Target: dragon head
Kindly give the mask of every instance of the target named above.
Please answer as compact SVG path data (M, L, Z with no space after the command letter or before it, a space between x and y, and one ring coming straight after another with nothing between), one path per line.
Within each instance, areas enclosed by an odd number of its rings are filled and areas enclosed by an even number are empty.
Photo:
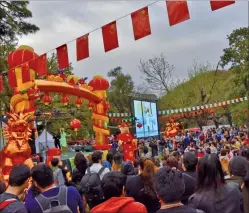
M25 114L22 112L18 113L20 114L14 113L7 113L7 114L9 118L7 123L8 127L7 128L7 133L5 130L5 135L9 140L10 141L15 141L16 144L19 149L23 144L27 143L31 135L31 130L29 127L29 123L34 120L34 119L33 115L29 114Z

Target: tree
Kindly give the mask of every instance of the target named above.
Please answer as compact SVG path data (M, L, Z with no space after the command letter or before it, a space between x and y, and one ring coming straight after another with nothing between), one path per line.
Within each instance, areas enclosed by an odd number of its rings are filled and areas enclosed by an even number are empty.
M249 51L248 53L249 47L249 27L243 27L245 28L241 28L234 30L230 35L226 36L229 41L229 47L224 49L223 51L224 53L221 57L221 64L223 67L229 64L231 64L231 70L232 70L236 73L237 77L235 80L238 85L242 84L243 86L244 84L244 89L241 90L241 95L245 95L248 90L249 86L249 72L248 74L249 66Z
M173 78L172 74L174 70L174 66L169 64L166 60L165 56L162 53L160 56L156 56L151 59L147 61L140 60L140 64L139 68L145 80L148 84L151 90L157 92L169 93L172 88L179 84L179 80L174 78Z
M108 99L110 103L111 107L111 111L115 112L119 112L121 113L130 111L130 103L129 96L133 91L134 87L134 83L131 76L128 74L124 74L121 67L116 67L108 72L108 77L112 78L111 82L110 83L110 87L108 91Z
M26 34L38 32L39 28L37 26L28 22L28 19L32 17L32 13L27 7L29 3L28 1L0 1L0 41L2 46L2 43L12 41L12 42L17 40L17 36L28 35Z

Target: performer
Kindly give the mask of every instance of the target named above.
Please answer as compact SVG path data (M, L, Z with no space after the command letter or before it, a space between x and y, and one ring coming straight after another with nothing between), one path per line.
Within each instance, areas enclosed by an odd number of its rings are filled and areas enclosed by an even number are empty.
M134 154L135 146L134 148L133 138L132 134L129 131L129 127L126 123L122 123L119 127L119 128L121 132L117 137L118 142L119 142L123 149L123 155L124 161L130 160L128 161L134 162L135 158Z
M68 148L67 144L67 140L66 137L69 136L71 136L67 134L64 130L64 128L61 128L60 130L61 136L60 134L61 138L60 136L60 142L62 149L63 154L65 152L67 152Z
M59 133L57 132L56 132L53 137L54 141L54 143L55 147L61 149L60 140L61 137Z

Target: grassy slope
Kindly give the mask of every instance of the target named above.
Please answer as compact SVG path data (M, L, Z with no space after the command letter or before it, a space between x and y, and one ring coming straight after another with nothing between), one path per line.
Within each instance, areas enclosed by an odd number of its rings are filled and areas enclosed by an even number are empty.
M201 105L201 97L200 88L204 88L203 89L207 95L207 97L211 96L210 101L207 103L212 103L224 101L235 98L239 96L239 88L235 85L234 81L235 75L230 71L218 71L216 77L217 80L211 95L210 93L213 82L215 73L213 70L208 72L203 72L199 74L193 78L179 85L168 94L162 97L159 103L159 109L162 110L182 108ZM241 123L245 121L246 117L245 113L243 113L243 109L247 107L247 103L243 101L243 103L231 105L230 104L229 109L232 113L233 120L237 123ZM241 115L240 119L236 118L237 113Z

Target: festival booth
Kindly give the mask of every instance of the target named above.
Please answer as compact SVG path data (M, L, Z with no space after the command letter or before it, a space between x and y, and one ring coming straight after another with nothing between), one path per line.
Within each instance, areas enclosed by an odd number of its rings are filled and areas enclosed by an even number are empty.
M53 137L50 133L45 131L44 129L43 131L38 137L35 141L36 151L36 153L41 153L46 150L46 147L50 148L54 148L54 141Z

